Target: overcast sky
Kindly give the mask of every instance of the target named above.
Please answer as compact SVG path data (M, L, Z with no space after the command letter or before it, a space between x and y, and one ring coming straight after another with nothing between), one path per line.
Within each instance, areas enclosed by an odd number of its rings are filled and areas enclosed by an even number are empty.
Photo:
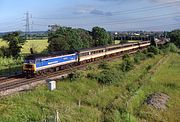
M31 14L30 17L31 31L48 30L48 25L53 24L58 24L62 26L69 26L77 28L84 28L90 30L92 27L97 26L103 27L110 31L115 31L138 30L148 30L148 31L152 30L156 31L163 30L171 30L176 28L180 28L180 0L0 0L0 32L12 31L16 30L20 30L25 31L25 18L26 18L25 14L27 11Z

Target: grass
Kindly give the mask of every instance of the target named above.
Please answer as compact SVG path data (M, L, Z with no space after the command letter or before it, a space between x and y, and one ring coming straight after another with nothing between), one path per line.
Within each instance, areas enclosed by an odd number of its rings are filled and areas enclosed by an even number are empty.
M16 73L17 73L21 72L22 68L22 66L23 58L14 59L10 57L11 58L0 58L0 76L4 76L13 75ZM48 44L47 40L28 40L24 45L21 52L22 55L30 54L30 48L33 48L34 52L40 53L41 52L47 48ZM0 40L0 47L3 46L8 46L6 42L1 39Z
M75 81L70 81L67 79L62 82L57 82L57 90L53 91L52 92L48 90L46 85L40 86L36 88L32 91L22 92L24 93L19 93L15 95L7 97L1 99L0 104L0 120L4 122L8 122L31 121L41 121L47 118L53 118L56 110L58 110L60 114L61 121L85 121L89 122L96 121L124 121L130 116L132 120L137 121L135 120L140 119L134 114L128 114L126 111L126 102L132 95L133 91L130 91L136 86L131 86L133 82L135 85L137 80L143 75L146 70L147 65L154 65L163 57L160 55L153 58L147 59L140 64L136 65L134 69L127 73L125 75L122 81L112 85L103 86L98 84L97 80L91 80L84 77L79 78L74 80ZM121 59L117 61L113 62L110 66L115 67L121 63ZM101 70L95 66L91 66L95 69L88 70L88 72L92 72ZM85 76L87 71L82 71L81 74ZM132 87L131 88L129 92L128 87Z
M46 49L48 45L48 44L47 40L27 40L27 41L24 45L22 49L22 54L29 54L30 52L30 48L33 48L34 51L39 53Z
M180 102L179 104L180 98L180 92L179 94L180 88L180 79L179 75L180 69L180 55L176 54L171 54L170 56L165 63L161 65L155 74L149 79L149 83L145 86L144 86L142 90L146 96L152 93L157 92L161 92L165 93L170 96L170 99L167 106L168 107L166 111L160 110L155 109L150 106L144 104L140 105L137 111L136 115L139 120L142 121L145 119L149 121L173 121L171 122L179 121L180 119L179 114Z
M4 76L15 75L13 74L21 72L22 66L23 58L21 58L21 57L17 59L13 59L12 57L8 58L4 58L0 57L0 76Z
M22 52L20 53L25 54L30 54L30 48L33 48L35 52L41 53L39 52L41 52L47 48L48 44L47 40L46 39L44 40L27 40L25 44L23 45ZM4 40L3 42L1 38L0 40L0 47L3 46L8 46L6 42Z
M114 40L115 45L116 44L118 44L122 41L120 40ZM139 42L141 40L128 40L128 42Z
M3 46L7 46L7 43L0 38L0 47Z

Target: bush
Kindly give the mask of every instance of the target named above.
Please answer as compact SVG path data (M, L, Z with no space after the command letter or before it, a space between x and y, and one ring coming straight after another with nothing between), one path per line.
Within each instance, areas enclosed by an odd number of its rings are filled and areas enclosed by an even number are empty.
M83 75L81 71L75 71L71 73L68 75L68 78L72 81L77 79L78 78L84 77L83 76Z
M95 70L97 68L95 66L90 64L90 65L87 66L87 70Z
M118 82L123 78L123 73L122 72L117 70L118 69L113 68L112 69L108 69L104 70L99 74L98 81L100 84L110 85L110 84Z
M134 62L135 64L139 64L140 62L140 57L136 56L134 58Z
M159 49L158 48L154 46L150 46L148 49L148 52L150 52L156 55L159 54Z
M154 58L155 57L154 54L155 53L149 52L145 55L149 58Z
M171 52L177 52L177 48L175 44L173 43L169 43L168 46L168 50Z
M123 60L130 59L130 55L128 54L125 54L125 56L124 54L122 58Z
M98 79L98 74L96 73L89 73L87 74L87 78L94 80L93 79L99 80Z
M10 57L10 53L9 48L8 48L4 46L3 45L0 49L0 57Z
M108 63L106 62L108 61L103 61L99 64L99 68L104 69L108 69L109 67Z
M145 60L146 58L145 54L144 54L140 52L136 53L136 55L134 57L134 63L139 64L141 60Z
M148 50L146 49L145 50L144 49L142 53L144 54L147 54L148 52Z
M129 60L131 59L128 59L124 60L124 61L121 65L121 69L124 73L125 72L132 70L134 66L133 61Z

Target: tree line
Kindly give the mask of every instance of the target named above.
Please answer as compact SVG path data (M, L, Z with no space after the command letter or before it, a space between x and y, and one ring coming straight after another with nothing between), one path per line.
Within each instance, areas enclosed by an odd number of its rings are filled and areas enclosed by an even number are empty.
M48 50L50 51L54 51L71 50L78 50L84 48L94 47L101 46L105 45L112 44L112 38L110 34L103 28L98 27L94 27L93 26L92 31L90 31L83 29L76 29L69 27L59 27L58 29L54 31L50 31L48 35L48 44L49 42Z
M51 51L73 50L78 50L84 48L94 47L101 46L105 45L112 44L112 40L113 42L111 35L103 28L97 27L93 27L91 31L90 31L83 29L77 29L69 27L57 27L59 28L54 31L49 31L48 36L48 41L49 45L47 49L48 53L49 51L53 52ZM8 45L7 47L3 46L0 47L0 57L15 57L15 58L20 56L21 49L25 42L26 42L26 38L19 32L11 32L13 33L8 33L2 37L3 41L5 41L9 44ZM180 30L172 30L174 31L168 33L168 37L170 37L171 41L172 42L178 47L180 47Z

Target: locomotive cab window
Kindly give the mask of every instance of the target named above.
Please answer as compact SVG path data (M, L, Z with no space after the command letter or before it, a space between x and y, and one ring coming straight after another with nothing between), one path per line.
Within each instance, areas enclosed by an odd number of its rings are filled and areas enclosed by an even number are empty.
M33 68L33 66L31 65L25 65L26 68Z
M35 63L35 60L24 60L24 63Z

